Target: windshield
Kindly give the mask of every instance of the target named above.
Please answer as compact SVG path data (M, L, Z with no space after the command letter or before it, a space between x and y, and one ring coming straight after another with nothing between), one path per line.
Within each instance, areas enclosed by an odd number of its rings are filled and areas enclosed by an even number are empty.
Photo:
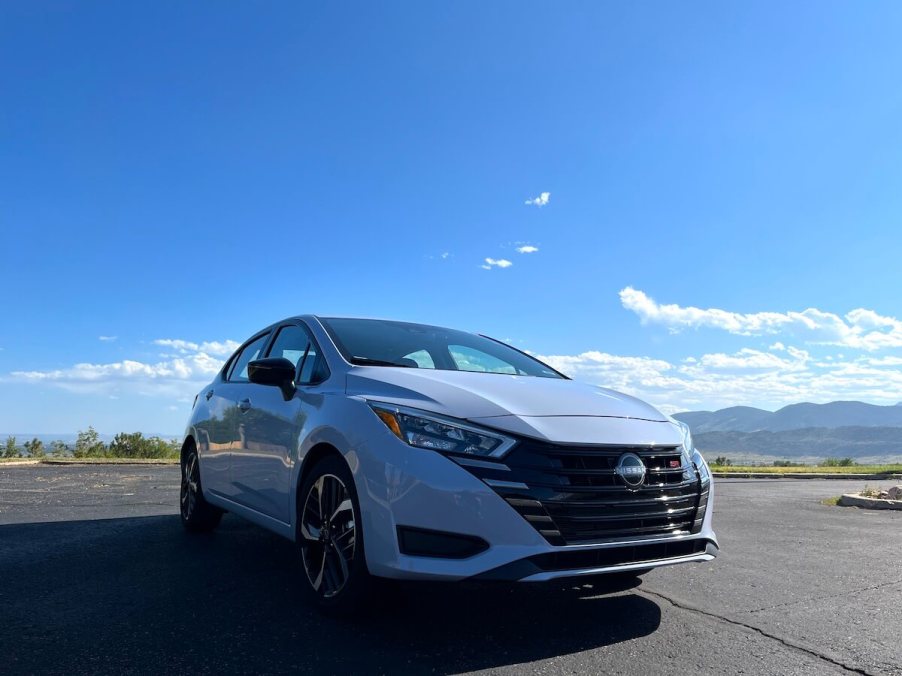
M491 339L452 329L395 321L341 318L319 318L346 361L358 365L393 366L555 378L565 377L545 364L509 346Z

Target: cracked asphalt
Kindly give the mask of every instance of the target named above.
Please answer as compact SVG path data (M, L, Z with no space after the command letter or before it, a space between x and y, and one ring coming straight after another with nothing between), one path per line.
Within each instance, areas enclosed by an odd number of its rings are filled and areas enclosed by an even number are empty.
M654 570L637 586L621 590L587 586L401 586L368 615L348 622L321 617L303 599L293 545L237 518L226 515L218 532L205 537L184 534L177 517L178 468L173 466L0 466L0 669L5 674L192 673L464 673L482 671L516 674L612 673L617 674L902 674L902 514L823 506L819 500L863 487L858 481L718 480L714 522L724 551L715 562Z

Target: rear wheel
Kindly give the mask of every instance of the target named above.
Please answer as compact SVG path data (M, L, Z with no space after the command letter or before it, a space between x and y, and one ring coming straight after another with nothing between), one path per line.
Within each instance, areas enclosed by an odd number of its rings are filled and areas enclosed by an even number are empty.
M222 511L208 503L202 494L198 456L196 450L192 445L184 455L181 465L180 512L182 524L190 532L207 532L213 530L220 522L222 515Z
M316 463L304 481L298 496L297 541L308 591L322 610L342 614L358 609L369 596L373 586L373 581L367 569L364 555L359 504L351 473L342 458L329 456Z

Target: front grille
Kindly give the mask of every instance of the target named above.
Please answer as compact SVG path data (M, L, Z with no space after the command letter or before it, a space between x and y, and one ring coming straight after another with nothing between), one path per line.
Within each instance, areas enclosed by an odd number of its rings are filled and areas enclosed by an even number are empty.
M618 447L606 446L575 446L553 445L531 440L521 442L503 459L510 472L468 466L464 467L482 478L552 544L558 545L647 536L680 535L699 531L707 498L707 487L703 494L695 468L683 466L679 447L669 446ZM645 478L638 487L630 487L614 470L624 453L639 455L646 467Z

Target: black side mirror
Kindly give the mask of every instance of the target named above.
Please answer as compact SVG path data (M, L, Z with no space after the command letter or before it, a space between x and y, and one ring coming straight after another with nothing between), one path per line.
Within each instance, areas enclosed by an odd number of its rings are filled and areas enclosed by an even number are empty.
M281 390L286 401L295 393L294 381L296 368L292 362L282 357L271 357L251 361L248 365L248 375L250 382L263 385L278 386Z

